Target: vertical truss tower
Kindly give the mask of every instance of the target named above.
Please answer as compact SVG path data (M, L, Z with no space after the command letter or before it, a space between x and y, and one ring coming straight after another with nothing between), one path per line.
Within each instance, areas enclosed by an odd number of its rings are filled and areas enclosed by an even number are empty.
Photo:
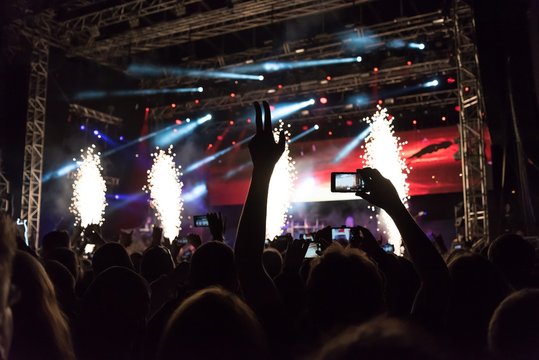
M21 202L21 211L20 218L28 220L28 235L31 246L37 247L39 236L40 212L42 185L42 175L44 148L47 84L49 53L49 43L43 38L34 38L32 42L32 52L31 56L27 111L22 191Z
M472 9L462 0L455 0L453 15L456 63L457 67L459 111L460 150L461 154L465 234L467 241L475 242L480 240L487 241L489 233L487 191L487 174L484 135L484 108L480 78L477 50L475 44L475 26Z

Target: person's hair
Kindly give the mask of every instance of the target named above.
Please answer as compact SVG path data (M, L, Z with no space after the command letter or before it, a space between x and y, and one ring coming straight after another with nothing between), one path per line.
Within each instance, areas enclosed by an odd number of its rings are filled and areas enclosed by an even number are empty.
M494 311L499 304L510 292L510 287L494 265L481 255L472 253L468 253L459 256L449 263L448 267L453 286L453 294L448 319L449 332L459 345L470 350L482 351L486 350L488 324Z
M532 244L517 234L504 234L497 238L490 246L488 253L489 260L496 265L505 276L512 286L518 289L528 286L533 267L535 263L535 250Z
M158 359L172 359L180 356L184 359L267 359L267 347L262 329L252 310L237 296L221 288L210 287L196 293L184 301L174 312L167 325L159 347Z
M266 271L271 278L274 278L281 273L283 264L283 260L282 256L279 251L273 248L268 248L264 250L262 258L264 267Z
M50 279L53 284L57 299L58 302L63 312L68 318L72 319L74 316L76 304L75 287L75 279L67 268L56 260L44 260L43 265Z
M12 329L10 325L12 318L9 306L9 291L11 284L12 266L16 248L16 229L14 224L7 214L0 212L0 350L8 351L11 343Z
M133 270L133 265L129 256L127 252L123 246L118 243L106 243L96 250L93 256L92 261L92 266L95 277L107 269L114 266L121 266Z
M165 248L161 246L152 246L146 250L143 254L142 259L140 265L140 272L143 277L150 283L154 281L163 275L169 274L174 268L174 262L169 251Z
M64 247L59 247L50 250L44 258L49 260L53 260L57 261L66 267L77 281L79 274L79 268L77 255L73 251L68 248Z
M490 322L488 338L489 348L496 357L500 359L509 359L520 360L535 359L539 358L539 289L525 289L514 293L506 298L498 307L495 311Z
M190 262L189 285L195 289L201 289L213 285L220 286L230 291L234 292L238 292L238 281L234 259L234 255L232 249L227 245L218 241L211 241L204 244L194 252Z
M382 312L385 308L385 300L383 294L383 282L377 266L360 250L352 248L344 248L339 245L335 244L327 248L323 255L311 261L311 271L307 282L308 298L308 309L312 317L321 330L332 330L348 325L361 323Z
M24 252L18 250L14 261L12 282L20 290L20 300L12 306L14 323L14 336L9 359L74 359L74 355L70 332L66 319L58 306L53 285L43 267L35 258Z
M440 348L433 344L434 340L419 327L401 320L389 318L376 318L360 326L350 327L343 331L337 336L326 342L317 353L310 357L317 360L377 359L426 360L442 358Z
M55 230L57 231L52 231L48 233L42 238L41 246L42 256L47 257L49 252L57 248L69 248L70 244L70 240L69 235L66 231L60 230Z
M195 249L201 246L202 244L202 240L200 236L196 234L192 233L191 233L186 236L188 243L194 246L195 248Z
M83 359L118 358L130 358L133 354L135 344L140 343L142 335L145 329L150 300L147 282L139 275L132 270L119 266L109 268L98 275L87 290L81 302L78 324L76 331L77 348L79 357Z

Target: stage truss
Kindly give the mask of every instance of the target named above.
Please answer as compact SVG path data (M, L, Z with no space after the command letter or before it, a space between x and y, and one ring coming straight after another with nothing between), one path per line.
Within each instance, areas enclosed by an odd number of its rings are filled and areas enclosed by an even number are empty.
M39 237L39 224L46 101L46 87L49 45L63 49L68 56L80 56L122 71L125 58L130 55L266 25L294 18L341 9L369 2L369 0L325 0L322 5L319 0L260 0L234 1L230 7L189 14L189 6L201 2L197 0L135 0L100 10L83 13L92 1L79 0L68 2L64 7L68 14L64 20L52 9L20 19L8 26L8 30L26 37L33 45L28 102L21 218L28 220L30 235L35 243ZM483 109L477 65L477 53L473 40L474 32L472 11L463 1L456 0L454 16L447 17L438 12L400 19L366 28L355 28L358 33L368 37L371 30L380 41L392 38L414 39L420 36L427 38L436 34L453 36L456 44L456 64L446 59L421 62L405 69L397 65L385 67L380 70L377 81L379 85L401 82L411 77L458 70L459 91L435 92L395 97L392 109L430 105L447 105L458 100L460 107L461 150L467 238L473 240L488 237L488 223L486 195L486 172L483 133ZM275 54L275 49L270 45L230 55L194 61L190 64L201 69L222 69L254 60L258 62L279 59L294 60L341 56L343 45L335 36L321 35L315 39L303 40L283 45L280 53ZM315 81L306 81L284 86L277 96L284 99L318 90L324 85L323 91L327 93L348 91L371 85L374 80L367 73L338 76L326 84ZM232 102L229 97L218 96L204 100L204 106L217 110L235 107L262 98L268 98L269 89L259 89L246 92ZM344 106L325 109L325 114L313 112L313 116L336 116L344 114L359 114L371 109L349 109ZM159 81L158 86L176 86L194 81L169 77ZM153 118L174 116L169 107L151 109ZM113 34L107 33L110 26L127 23L130 29ZM174 17L146 25L151 16L161 14ZM190 104L179 104L176 111L189 109ZM463 92L464 86L469 86L473 91ZM155 86L155 83L146 83L142 86Z

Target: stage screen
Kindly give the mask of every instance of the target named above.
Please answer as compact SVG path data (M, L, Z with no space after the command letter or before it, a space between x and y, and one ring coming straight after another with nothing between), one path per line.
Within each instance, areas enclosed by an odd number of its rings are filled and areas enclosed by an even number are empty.
M441 127L396 133L405 144L403 150L410 172L409 178L410 196L457 192L462 191L461 170L457 126ZM348 138L329 139L320 141L294 143L290 145L291 155L295 162L298 175L295 187L294 202L311 202L355 199L355 194L331 193L330 188L330 172L350 172L362 167L361 157L363 150L360 145L339 162L333 162L339 151L352 139ZM247 147L232 151L221 158L219 162L214 162L209 168L208 193L210 206L242 204L246 198L252 168ZM487 159L490 157L488 136L486 136Z

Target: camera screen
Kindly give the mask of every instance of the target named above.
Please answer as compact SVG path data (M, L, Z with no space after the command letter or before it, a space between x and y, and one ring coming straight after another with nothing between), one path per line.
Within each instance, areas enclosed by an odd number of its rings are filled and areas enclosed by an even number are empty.
M95 247L95 244L86 244L84 250L85 253L88 254L92 253Z
M336 241L349 241L350 239L350 228L333 228L332 231L332 239Z
M355 192L362 189L362 182L360 176L355 172L333 172L331 175L331 192Z
M310 242L305 257L306 258L313 258L318 256L317 252L318 248L318 244L314 242Z
M194 226L197 227L207 227L209 226L207 216L205 215L196 215L198 216L194 216Z

